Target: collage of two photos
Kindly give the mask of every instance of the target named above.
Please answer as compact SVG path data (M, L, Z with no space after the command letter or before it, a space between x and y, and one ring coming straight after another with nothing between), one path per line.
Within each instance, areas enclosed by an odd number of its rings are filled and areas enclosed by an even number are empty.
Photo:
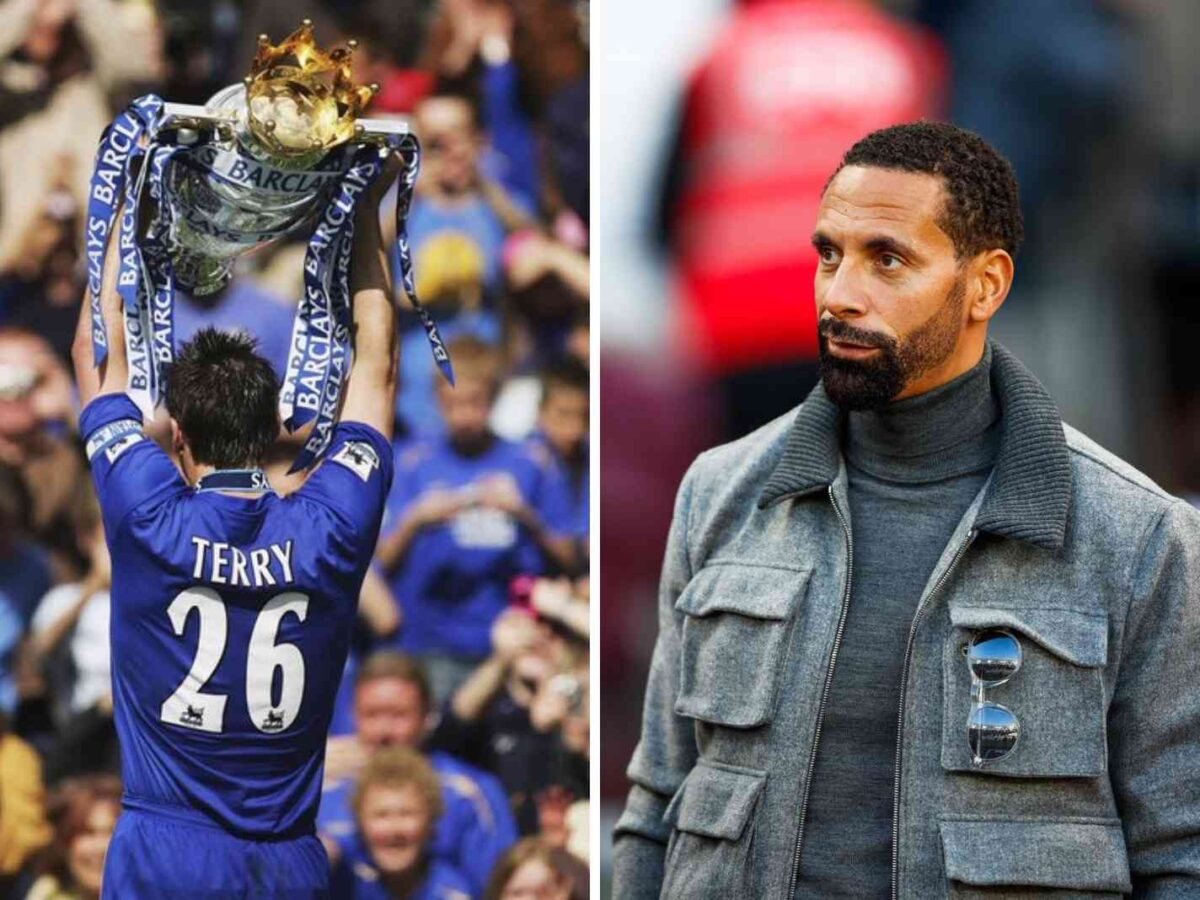
M1193 102L1200 20L1192 0L681 0L668 4L532 0L0 0L0 897L28 900L203 898L554 900L670 898L1200 897L1200 701L1188 685L1200 634L1200 387L1193 362L1200 263L1200 117Z

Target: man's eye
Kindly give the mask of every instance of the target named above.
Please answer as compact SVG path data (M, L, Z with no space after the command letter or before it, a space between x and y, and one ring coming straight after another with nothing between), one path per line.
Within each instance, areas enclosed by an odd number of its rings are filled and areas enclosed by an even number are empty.
M818 248L818 255L822 263L833 264L837 262L839 257L836 248L827 245Z
M889 253L884 253L879 258L880 267L886 270L895 270L899 268L903 265L903 261L899 257Z

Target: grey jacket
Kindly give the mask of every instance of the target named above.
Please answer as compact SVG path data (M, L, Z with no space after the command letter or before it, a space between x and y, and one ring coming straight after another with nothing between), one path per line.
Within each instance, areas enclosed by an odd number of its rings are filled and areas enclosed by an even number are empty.
M896 763L893 893L904 900L950 897L1200 897L1200 514L1062 422L1046 390L1009 352L993 344L993 380L1003 412L998 463L958 526L926 586L908 636ZM697 458L680 487L662 576L658 637L647 687L642 735L627 772L633 785L616 830L614 898L787 898L792 894L822 705L849 588L853 534L839 443L839 412L818 386L796 413ZM1021 739L1009 757L974 768L965 735L971 699L964 649L976 629L1009 628L1023 643L1023 668L987 697L1010 708L1020 719Z

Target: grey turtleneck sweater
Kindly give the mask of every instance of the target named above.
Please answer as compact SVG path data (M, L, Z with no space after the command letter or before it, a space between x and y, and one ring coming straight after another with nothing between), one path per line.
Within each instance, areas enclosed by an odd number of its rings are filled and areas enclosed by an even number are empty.
M911 621L928 579L960 519L984 483L995 461L1000 439L1000 410L990 384L991 347L978 365L962 376L926 394L896 402L878 411L850 413L841 440L849 477L849 519L853 537L851 597L825 712L809 798L797 897L883 898L890 893L894 766L901 670Z

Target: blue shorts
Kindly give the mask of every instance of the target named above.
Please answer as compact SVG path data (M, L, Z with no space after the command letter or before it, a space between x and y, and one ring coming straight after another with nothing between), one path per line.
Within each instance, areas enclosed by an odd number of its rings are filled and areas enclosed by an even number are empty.
M323 900L330 897L330 868L326 852L319 839L311 835L282 841L256 841L233 836L208 823L125 808L119 818L105 861L101 900L173 900L185 898L197 900Z

